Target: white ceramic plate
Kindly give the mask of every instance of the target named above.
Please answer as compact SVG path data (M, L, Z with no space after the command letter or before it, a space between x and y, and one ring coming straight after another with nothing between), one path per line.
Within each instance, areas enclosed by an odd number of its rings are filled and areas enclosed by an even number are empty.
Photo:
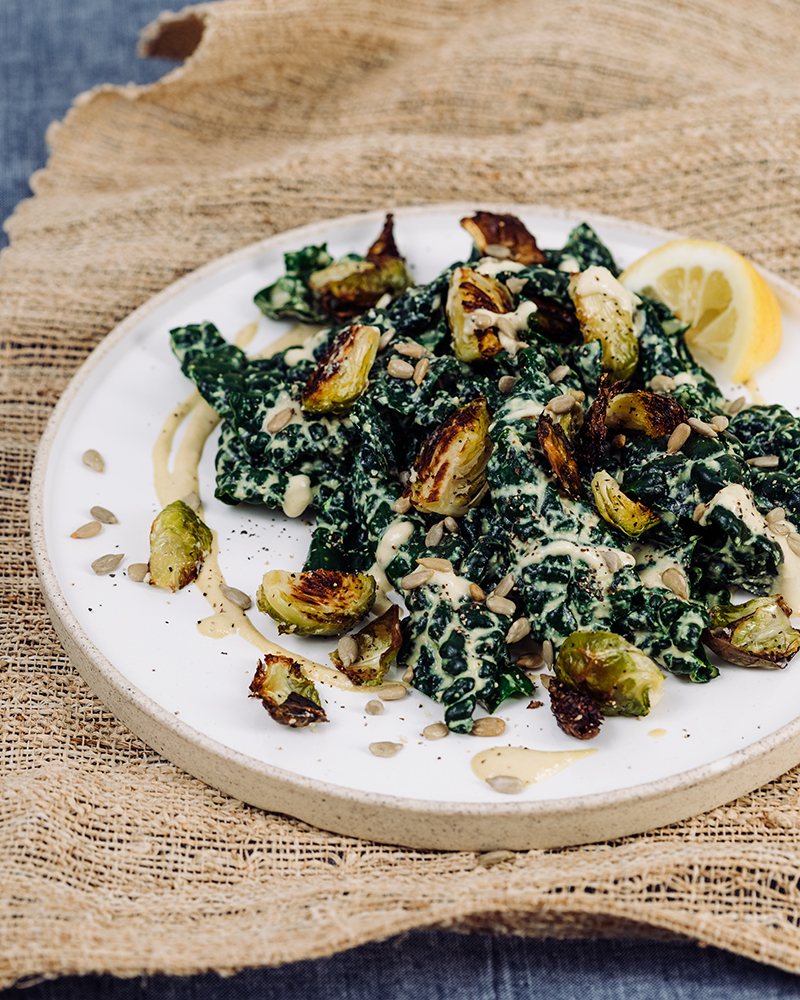
M321 689L331 723L297 731L274 725L258 701L247 697L258 653L239 636L213 640L201 636L194 625L211 611L195 586L174 595L129 581L123 572L98 578L89 565L107 552L125 552L124 563L147 561L149 525L159 508L154 489L151 453L157 432L172 408L192 390L168 347L169 328L209 319L229 338L258 315L252 295L281 274L283 252L326 239L333 255L365 250L381 228L383 212L320 223L274 237L201 268L160 293L112 332L81 368L54 412L39 450L32 489L33 538L42 584L56 626L78 670L108 707L149 744L201 779L257 806L284 812L337 832L408 845L454 849L523 848L568 845L641 831L715 806L774 777L800 760L800 667L754 672L728 666L718 680L702 687L668 676L665 696L647 719L608 719L593 745L600 751L513 797L499 795L471 772L471 757L494 743L552 751L573 750L577 743L559 731L547 707L529 711L526 700L505 703L497 714L508 722L505 735L492 741L456 735L432 743L421 738L422 728L442 716L440 707L419 694L388 704L383 716L365 716L366 694ZM601 216L536 207L463 204L396 210L396 239L418 282L428 281L453 260L466 258L472 244L458 220L478 207L519 213L543 248L561 246L574 223L588 220L624 266L675 235ZM214 437L204 452L200 480L207 521L219 533L222 569L229 583L253 595L266 568L300 569L307 548L308 527L261 508L226 506L214 500ZM800 362L800 294L769 275L785 309L785 339L779 357L758 375L763 396L799 411L795 372ZM270 619L254 610L250 617L267 636L324 663L332 641L279 638ZM83 541L69 537L97 503L114 511L120 522ZM251 350L258 350L290 327L263 319ZM390 760L373 757L367 744L381 739L406 743ZM107 471L98 475L80 461L88 447L104 455Z

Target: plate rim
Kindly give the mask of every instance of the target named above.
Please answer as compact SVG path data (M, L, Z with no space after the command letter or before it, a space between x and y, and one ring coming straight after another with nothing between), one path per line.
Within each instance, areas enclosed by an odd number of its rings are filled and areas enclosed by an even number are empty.
M455 849L489 849L493 846L563 847L637 833L706 811L779 776L800 760L800 717L741 749L672 776L611 791L541 801L441 802L363 791L298 774L232 749L175 717L126 678L84 632L65 598L49 555L44 526L44 492L50 455L60 426L89 376L148 316L193 285L266 252L291 249L335 229L382 223L388 211L400 218L468 213L478 210L534 215L616 228L665 240L687 238L679 233L643 223L572 207L479 200L393 207L328 218L277 233L212 260L166 286L118 323L98 344L73 375L49 417L37 449L31 477L29 505L33 554L48 611L73 665L105 706L142 740L195 777L262 809L286 812L274 804L276 796L291 789L309 798L290 815L334 832L413 847ZM577 814L589 820L589 829L553 839L553 822ZM761 266L757 269L800 310L800 289ZM386 838L384 820L369 815L376 811L409 819L406 830ZM694 801L699 787L717 792L701 810L680 805ZM466 826L432 835L429 831L457 818ZM359 807L355 815L357 830L334 806ZM651 823L634 822L629 812L650 808ZM513 824L498 838L486 825ZM247 789L247 776L253 776L264 787ZM193 761L192 748L210 760ZM320 806L329 819L318 819ZM533 825L526 834L525 820Z

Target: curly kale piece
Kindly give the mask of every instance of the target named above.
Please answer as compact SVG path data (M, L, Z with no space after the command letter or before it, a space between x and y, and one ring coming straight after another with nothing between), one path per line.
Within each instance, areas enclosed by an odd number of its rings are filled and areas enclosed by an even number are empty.
M435 578L426 585L406 592L405 599L411 615L402 623L404 639L398 658L399 666L413 668L413 686L445 706L445 722L451 730L468 734L473 728L472 715L478 703L491 713L508 697L515 694L531 695L534 684L509 660L505 638L507 622L467 597L453 596L445 582L437 583Z
M563 264L571 260L577 263L576 271L584 270L590 266L599 266L606 267L615 277L619 275L620 271L611 253L592 228L585 222L575 227L571 232L565 245L559 250L546 250L547 256L555 268L559 268Z
M327 251L327 244L307 246L298 251L284 254L285 274L272 284L259 291L254 298L255 304L267 317L277 320L290 318L309 323L325 322L326 314L308 284L311 274L327 267L333 263L333 258Z

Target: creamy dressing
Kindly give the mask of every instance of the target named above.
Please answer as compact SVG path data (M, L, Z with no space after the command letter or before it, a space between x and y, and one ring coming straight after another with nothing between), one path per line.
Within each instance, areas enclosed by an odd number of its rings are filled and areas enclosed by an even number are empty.
M282 508L285 514L290 517L298 517L305 511L310 504L312 499L311 485L309 476L304 474L297 474L289 477L282 504Z
M548 779L560 771L582 759L598 752L598 748L589 748L564 751L543 751L522 747L512 747L493 747L474 756L471 762L472 769L476 776L484 781L497 777L515 777L522 781L525 786Z
M436 570L428 583L440 586L443 593L454 605L459 605L462 601L471 599L470 590L470 581L463 577L459 576L452 571L442 571Z
M480 308L465 314L464 319L464 329L465 335L470 335L477 329L493 328L497 330L497 336L502 346L510 356L514 357L519 350L527 345L518 339L517 333L528 328L528 318L537 311L536 304L528 300L523 300L515 310L507 313L497 313L487 309Z
M580 264L575 257L568 256L563 259L559 265L558 270L570 273L578 273L581 269Z
M676 386L676 387L686 385L693 387L697 387L698 383L694 376L687 372L679 372L671 376Z
M669 589L663 580L662 575L665 571L672 568L684 574L683 568L667 553L660 553L651 546L643 545L633 546L633 552L636 562L636 571L643 585L649 589L658 588Z
M288 367L294 367L304 360L317 363L312 352L324 338L323 334L327 334L328 328L317 324L308 324L298 323L279 339L265 349L253 356L257 358L270 357L281 351L287 350L284 360Z
M524 270L526 265L519 262L509 260L490 257L485 257L480 259L474 270L484 275L493 277L502 272L514 272Z
M157 497L162 507L193 492L199 494L198 467L205 443L219 422L219 416L195 390L170 413L159 432L153 451L154 482ZM213 614L199 623L198 631L208 638L218 638L238 634L263 654L288 656L300 665L310 679L346 690L355 689L345 675L336 670L291 652L267 639L251 622L245 612L225 597L221 589L226 582L219 565L219 548L217 534L212 529L212 551L206 558L195 583L213 610ZM295 334L294 329L263 351L260 356L267 357L285 348L287 339ZM172 470L169 463L175 437L180 426L188 420L188 426L176 452ZM249 324L238 334L237 341L249 342L254 333L253 324ZM305 488L296 483L297 502L304 498L304 489L308 489L308 476L291 477L306 480ZM202 504L197 514L203 518Z
M376 564L381 570L385 569L396 555L401 547L408 541L413 533L414 527L412 522L401 519L395 519L388 526L381 537L376 550Z
M623 286L611 273L606 267L592 265L580 273L574 288L576 296L583 297L599 294L606 296L616 302L620 309L632 316L635 307L640 301L638 297Z
M658 728L652 730L647 733L648 736L654 738L660 738L667 735L667 731L662 728Z
M545 407L534 400L529 400L519 397L513 397L504 404L504 416L510 416L516 419L538 419Z
M614 559L618 562L620 567L627 566L634 566L636 561L633 555L625 551L603 546L596 547L578 543L565 539L554 539L530 551L524 561L528 565L538 564L546 558L555 555L567 555L575 562L582 562L590 566L604 583L608 583L613 574L604 558L604 553L614 553Z

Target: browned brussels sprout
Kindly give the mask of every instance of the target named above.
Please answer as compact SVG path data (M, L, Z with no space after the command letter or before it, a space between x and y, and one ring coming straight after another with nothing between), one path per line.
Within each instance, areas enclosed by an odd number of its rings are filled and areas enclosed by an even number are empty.
M633 392L621 392L609 402L605 414L605 423L608 428L616 429L621 428L642 431L652 438L671 434L676 427L687 419L685 411L678 401L670 397L641 390Z
M791 625L790 618L792 611L780 595L756 598L739 605L718 605L710 608L711 624L703 634L702 642L728 662L744 667L783 668L800 649L800 632Z
M480 255L510 260L527 265L536 264L550 266L547 257L538 247L535 239L518 217L508 214L501 214L479 211L472 216L461 220L462 227L471 235Z
M297 573L275 570L266 572L257 593L257 608L277 621L279 633L294 633L301 636L318 635L340 635L355 626L370 610L375 599L376 587L374 577L359 573L345 573L332 570L319 569Z
M330 654L335 666L356 686L372 686L380 684L402 643L398 605L393 605L387 611L353 636L345 637L340 643L340 647ZM352 657L344 655L348 650L340 648L345 638L350 640Z
M594 700L589 696L563 684L555 678L550 678L546 685L550 699L551 710L560 729L568 735L581 740L592 739L598 735L603 721L603 716Z
M459 408L431 434L423 444L412 468L409 482L405 492L416 510L453 516L461 516L478 503L487 490L485 471L492 447L488 434L490 421L485 397L479 397Z
M507 288L498 280L467 267L460 267L455 269L451 278L446 307L446 311L455 355L460 361L469 362L492 358L503 349L498 328L498 315L512 312L513 301Z
M613 477L606 471L600 470L594 476L591 482L591 488L598 511L606 522L617 527L630 537L637 538L647 530L659 523L660 518L647 507L626 495Z
M631 293L620 284L606 267L591 266L584 271L571 276L568 289L576 309L585 343L595 340L601 341L603 352L602 369L616 379L628 379L633 375L638 365L639 345L633 326L633 312L634 306Z
M561 495L571 499L578 499L582 491L580 472L571 447L566 435L560 425L554 422L550 415L545 410L540 416L538 424L538 437L539 443L544 452Z
M365 260L344 259L310 275L308 283L313 293L318 296L324 311L334 319L343 320L353 317L376 305L385 294L395 298L414 284L394 241L393 230L393 216L388 214L381 234L368 251Z
M584 693L593 699L604 715L645 716L662 696L665 677L651 658L616 633L601 631L573 632L561 646L554 668L557 679L568 688Z
M296 729L305 727L312 723L328 721L315 685L305 674L300 665L289 657L276 654L265 654L263 660L259 660L255 675L250 685L251 697L260 698L264 707L274 721Z
M612 382L609 376L603 373L598 383L597 395L586 415L576 449L580 458L592 467L596 466L605 453L608 434L605 418L607 410L613 399L627 388L628 383L624 381Z
M149 584L176 592L196 579L205 559L212 551L212 534L209 528L183 500L177 500L165 507L152 523L150 534Z
M354 324L340 331L308 380L302 391L301 401L303 409L311 413L346 414L367 388L371 369L376 357L381 334L377 327L359 324Z

